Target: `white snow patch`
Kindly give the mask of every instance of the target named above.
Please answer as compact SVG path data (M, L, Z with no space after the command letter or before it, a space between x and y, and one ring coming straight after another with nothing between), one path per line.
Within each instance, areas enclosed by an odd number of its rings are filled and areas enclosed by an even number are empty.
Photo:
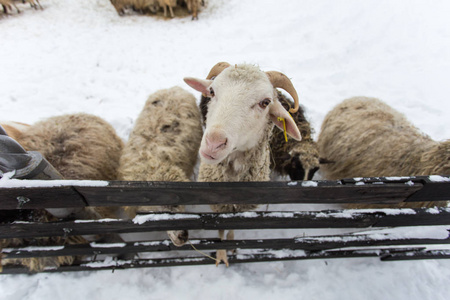
M147 222L154 221L172 220L183 219L196 219L200 218L200 216L192 214L170 214L166 213L168 214L151 214L139 215L135 217L132 221L133 221L133 223L141 225Z
M439 214L440 212L438 208L436 207L430 207L432 208L428 208L426 211L427 213L434 214Z
M349 210L344 210L341 212L334 213L336 212L328 213L322 212L317 214L316 217L319 218L327 218L331 217L338 218L353 218L358 215L365 213L383 213L387 215L397 215L412 214L416 214L416 212L412 209L347 209Z
M397 181L406 179L410 179L412 177L406 176L400 176L402 177L396 176L393 176L389 177L385 177L386 180L393 181Z
M255 212L240 212L242 213L237 213L223 214L219 217L224 218L240 217L245 218L254 218L258 217L258 214Z
M264 212L263 217L282 218L292 218L296 215L294 213L290 212L271 212L269 213L265 213Z
M319 184L315 181L303 181L301 185L303 186L301 187L317 187L318 185Z
M168 240L166 240L162 242L158 241L154 241L140 242L136 242L135 241L134 246L154 246L161 245L168 246L172 243ZM191 243L193 243L192 240Z
M30 188L43 187L41 188L50 187L78 186L87 187L103 187L108 186L109 182L107 181L85 180L33 180L15 179L11 179L4 175L0 180L0 188Z
M104 218L105 219L91 220L75 220L74 223L101 223L110 222L114 222L123 221L120 219Z
M311 240L318 243L331 242L348 242L366 240L376 240L399 239L440 239L444 240L448 238L450 226L415 226L413 227L401 227L389 228L375 229L353 233L353 234L345 236L302 237L294 239L299 242Z
M430 181L435 182L450 182L450 178L437 175L432 175L430 176L429 177Z
M90 245L91 247L96 248L118 248L125 247L126 245L126 243L101 243L91 242Z
M2 252L7 253L20 250L22 252L44 251L58 251L64 249L64 246L27 246L29 247L17 248L4 248L3 247Z

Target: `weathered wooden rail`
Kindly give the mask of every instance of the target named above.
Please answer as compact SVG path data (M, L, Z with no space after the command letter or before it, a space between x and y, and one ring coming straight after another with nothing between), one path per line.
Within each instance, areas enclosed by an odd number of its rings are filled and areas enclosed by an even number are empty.
M178 248L172 245L168 240L144 241L111 244L93 243L79 245L9 248L2 249L3 259L74 255L84 257L72 265L44 271L51 272L213 264L211 259L193 251L193 247L214 256L215 249L237 249L237 253L230 256L230 264L236 263L283 260L322 259L360 257L379 257L382 261L413 259L431 259L450 258L450 208L338 210L303 211L302 206L290 205L292 211L262 211L224 214L206 213L185 213L181 214L155 213L140 215L132 220L114 219L92 220L60 220L55 222L41 223L13 220L27 210L47 208L63 208L96 206L201 205L222 203L233 204L245 203L262 204L332 204L356 203L387 204L406 202L450 201L450 176L420 176L416 177L361 178L332 181L225 183L124 182L118 181L113 182L16 180L7 179L0 182L0 239L99 234L148 232L185 229L190 230L240 229L245 230L278 229L326 229L347 228L359 232L351 234L281 238L245 239L229 241L191 236L191 243ZM3 274L28 273L22 266L3 266ZM139 259L120 259L113 256L140 253Z

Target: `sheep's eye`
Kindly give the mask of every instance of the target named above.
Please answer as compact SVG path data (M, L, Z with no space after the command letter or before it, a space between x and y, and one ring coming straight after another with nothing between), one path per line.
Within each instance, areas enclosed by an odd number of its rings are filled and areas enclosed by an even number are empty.
M210 96L212 97L216 96L215 95L214 91L211 87L210 89L209 93L210 91Z
M259 101L259 106L264 109L271 103L271 100L266 98L267 99L265 99L260 102Z

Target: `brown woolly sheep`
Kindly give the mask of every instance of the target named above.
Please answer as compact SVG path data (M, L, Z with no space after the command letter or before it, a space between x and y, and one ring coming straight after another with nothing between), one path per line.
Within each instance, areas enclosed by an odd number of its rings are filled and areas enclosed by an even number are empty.
M119 179L123 180L144 181L189 181L196 163L198 150L202 135L202 130L199 110L196 104L195 97L190 93L178 87L160 90L151 95L146 102L143 109L138 118L126 144L120 160ZM169 231L168 235L176 246L182 246L188 239L188 231ZM139 211L159 210L175 212L185 211L183 206L165 206L163 207L140 207ZM132 218L136 213L136 208L129 206L126 210L128 215Z
M20 13L20 11L16 5L15 4L13 0L0 0L0 5L2 5L3 9L3 11L6 15L8 12L8 10L12 10L12 6L14 6L17 11L17 13Z
M111 3L115 8L117 12L120 16L124 15L125 11L124 10L128 8L131 8L136 11L140 11L145 12L149 10L154 13L158 10L158 0L110 0Z
M378 99L365 97L354 97L343 101L330 111L324 119L318 140L318 144L320 156L334 162L320 167L324 178L331 180L355 177L398 176L431 175L435 174L446 175L450 174L450 140L439 142L433 140L421 132L408 121L405 116ZM439 205L444 203L402 203L391 207L417 207ZM373 207L373 205L356 205L350 207Z
M123 146L123 141L117 136L113 127L109 124L99 117L83 113L67 115L52 117L37 123L22 132L17 140L27 151L38 151L62 174L65 179L69 179L80 180L84 179L97 180L113 180L117 178L117 170L121 153Z
M39 0L23 0L23 3L30 3L30 6L33 8L38 9L38 5L41 10L43 9L41 5L40 4Z
M8 123L5 129L8 134L14 133L14 137L27 151L39 151L62 175L66 179L113 180L117 178L117 168L123 146L123 142L116 134L112 126L99 117L81 113L77 114L53 117L30 126L18 124L22 127L11 132L12 123ZM1 240L0 247L17 247L26 245L71 244L86 242L82 237L70 236L66 238L59 237L32 239ZM15 260L4 260L4 263L20 263L26 266L32 271L39 271L46 267L73 263L74 257L50 257L48 258L38 258ZM89 208L76 214L78 217L88 219L94 218L115 217L116 213L113 209L99 207ZM50 213L44 210L36 210L26 217L30 220L45 221L57 220Z
M211 99L207 107L205 131L202 140L200 149L201 161L199 172L198 181L226 182L233 181L269 181L270 167L270 141L274 124L283 131L283 119L285 122L286 133L297 140L301 141L301 134L295 122L278 99L277 87L284 89L294 98L295 107L290 109L293 114L299 109L297 92L286 75L278 72L264 72L252 65L245 64L232 66L223 62L215 65L210 72L206 80L188 77L184 79L187 84ZM246 204L238 205L211 205L211 209L216 212L239 212L254 209L258 205ZM216 265L222 261L228 266L226 250L218 250L216 254ZM227 236L228 240L234 238L234 231L230 230ZM219 230L219 237L224 240L224 230Z
M164 13L164 17L167 17L167 8L169 8L171 17L174 18L175 16L173 12L173 8L177 6L177 0L158 0L159 5L162 7L163 7Z
M192 20L198 20L198 10L199 0L184 0L185 4L186 2L187 8L189 13L192 13Z

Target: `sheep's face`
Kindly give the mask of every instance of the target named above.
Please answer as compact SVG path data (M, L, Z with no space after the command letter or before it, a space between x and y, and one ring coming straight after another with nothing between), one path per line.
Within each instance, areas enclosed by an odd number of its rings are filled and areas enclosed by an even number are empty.
M283 124L277 117L285 118L287 133L300 141L301 137L297 127L287 112L278 101L276 91L265 73L252 66L245 65L226 69L213 80L204 80L192 78L185 78L186 82L192 87L200 91L211 99L208 105L208 112L206 118L206 126L199 151L203 162L214 164L219 163L232 153L246 151L256 146L263 138L274 123L283 129Z

